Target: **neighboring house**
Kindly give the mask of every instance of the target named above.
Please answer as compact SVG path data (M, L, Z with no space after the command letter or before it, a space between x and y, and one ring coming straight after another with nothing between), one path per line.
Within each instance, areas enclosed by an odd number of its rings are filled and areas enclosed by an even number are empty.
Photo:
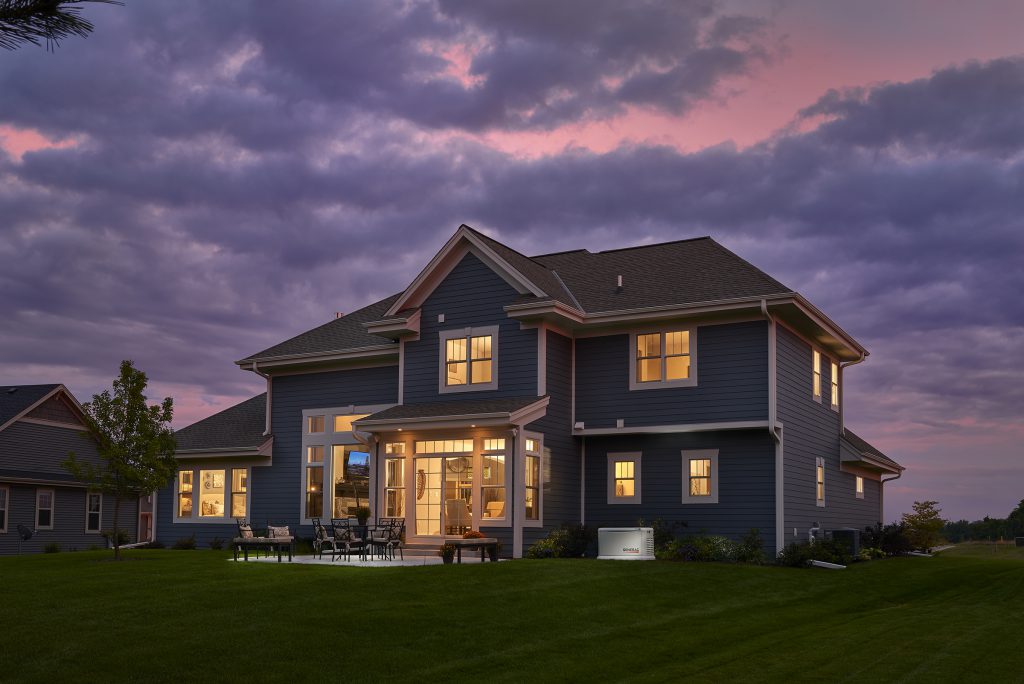
M376 517L405 516L410 541L435 544L470 527L502 539L506 555L516 556L563 522L617 527L660 518L737 539L757 527L769 553L796 539L807 539L810 528L864 527L881 521L883 482L903 469L843 427L843 372L866 357L867 350L801 296L707 237L594 253L583 250L527 257L463 225L404 291L236 362L265 378L268 392L179 432L179 477L158 499L158 537L166 543L195 533L201 542L234 536L233 516L296 526L311 536L311 519L352 515L357 506L368 505Z
M22 544L22 552L40 552L47 544L56 544L63 550L84 550L90 547L107 545L102 533L113 529L113 497L88 490L84 484L75 480L62 465L72 450L81 460L99 463L95 443L86 435L81 406L63 384L0 386L0 554L17 553L19 548L18 524L35 531L32 538ZM144 496L142 500L121 501L119 524L133 542L152 533L151 516L144 509L152 498Z

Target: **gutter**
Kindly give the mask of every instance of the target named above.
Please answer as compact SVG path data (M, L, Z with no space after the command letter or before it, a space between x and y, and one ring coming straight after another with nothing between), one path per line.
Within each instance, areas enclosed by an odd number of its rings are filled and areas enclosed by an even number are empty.
M262 377L266 380L266 391L267 397L266 402L265 425L265 430L262 436L269 436L271 432L272 398L272 383L270 375L261 372L258 367L258 361L253 360L251 370L258 375Z
M903 470L901 469L895 476L887 479L879 478L880 485L880 518L884 518L884 484L897 480L902 476Z

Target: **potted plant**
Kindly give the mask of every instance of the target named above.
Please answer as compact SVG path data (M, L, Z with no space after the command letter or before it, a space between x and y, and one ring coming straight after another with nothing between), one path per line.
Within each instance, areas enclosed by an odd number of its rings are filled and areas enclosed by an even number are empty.
M485 538L485 535L481 532L477 530L470 530L463 534L463 539L476 539Z
M364 506L356 507L355 514L358 521L358 524L362 526L366 525L371 513L370 509Z
M446 543L439 549L439 555L442 557L444 564L452 564L456 553L456 546L450 543Z

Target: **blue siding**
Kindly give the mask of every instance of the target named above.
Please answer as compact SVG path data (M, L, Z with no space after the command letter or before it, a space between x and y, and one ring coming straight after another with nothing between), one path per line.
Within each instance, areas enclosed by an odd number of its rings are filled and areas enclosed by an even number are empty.
M684 522L688 525L679 533L697 533L720 534L738 541L753 528L759 529L767 553L774 555L775 528L774 463L774 444L766 430L744 430L740 431L654 435L631 435L586 438L586 523L598 527L635 526L642 520L648 523L659 518L669 522ZM681 450L719 449L719 504L682 504L683 468ZM641 452L641 504L607 504L608 469L607 454L617 452Z
M48 543L57 543L62 551L87 550L93 547L105 548L106 542L102 534L85 533L86 489L80 488L40 485L5 484L0 480L0 485L9 486L8 516L7 533L0 533L0 555L15 554L19 551L17 525L22 524L30 528L35 528L36 489L54 489L54 530L37 530L32 539L22 545L22 553L40 553ZM118 527L129 534L129 543L136 541L138 525L138 499L121 500ZM101 531L113 530L114 497L104 495L101 518Z
M302 410L307 409L354 405L397 403L397 366L388 366L273 377L272 402L273 462L271 466L256 466L252 468L250 481L251 519L256 526L262 527L269 523L277 525L289 525L303 536L312 537L312 527L296 527L300 519L302 494L301 488ZM174 493L168 488L158 496L158 539L168 545L179 539L195 533L199 546L206 546L213 537L229 539L237 535L235 524L173 523Z
M69 472L60 465L67 459L69 452L74 451L78 460L99 465L100 462L94 442L82 432L78 430L18 421L11 425L0 433L0 470L12 470L34 474L40 478L52 476L69 477Z
M405 344L404 373L404 403L410 404L434 401L456 401L499 397L536 395L537 381L536 359L537 331L532 329L521 330L518 322L508 318L504 308L517 297L516 291L473 254L467 254L422 305L420 340ZM438 390L440 363L439 333L448 329L500 325L498 348L498 389L440 394ZM438 323L438 314L445 314L445 323Z
M812 394L812 347L783 326L777 326L778 416L784 427L784 479L785 501L784 518L785 544L797 539L806 540L808 529L817 521L826 529L845 527L863 528L877 523L881 518L881 487L878 481L865 479L865 499L855 499L855 474L840 471L839 442L839 414L830 408L830 364L826 356L822 356L822 402L814 401ZM825 507L816 506L815 461L816 457L823 457L825 466Z
M546 331L546 353L547 363L546 386L549 402L545 417L529 425L526 429L544 434L544 448L550 451L544 468L543 487L543 528L524 528L524 550L551 530L565 523L578 523L580 519L580 457L577 439L572 436L571 427L572 340L554 332Z
M578 339L576 343L576 421L583 421L587 428L616 427L616 419L623 419L626 426L760 420L767 420L768 389L767 323L759 321L698 327L696 331L698 386L629 391L629 365L632 361L628 334Z

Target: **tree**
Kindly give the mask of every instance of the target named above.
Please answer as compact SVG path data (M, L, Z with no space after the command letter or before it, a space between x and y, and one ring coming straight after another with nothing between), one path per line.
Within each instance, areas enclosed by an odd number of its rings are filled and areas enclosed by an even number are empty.
M83 405L87 434L95 440L100 460L99 465L79 460L72 451L63 466L76 478L92 489L114 497L113 533L115 559L120 559L119 510L121 499L142 496L167 485L173 478L177 465L174 455L175 440L169 424L173 415L173 401L169 396L159 405L148 405L144 391L147 384L147 374L137 369L129 359L120 364L120 375L113 383L113 393L105 390Z
M80 16L82 9L81 5L87 2L102 4L124 4L116 0L0 0L0 47L11 50L27 43L39 45L44 39L48 50L59 44L60 39L75 35L86 38L94 27L92 23Z
M1007 520L1010 534L1014 536L1024 536L1024 500L1021 500L1017 507L1009 514Z
M936 508L938 501L913 502L914 514L904 513L901 519L906 526L909 538L914 547L926 551L938 543L945 521L940 517L941 509Z

